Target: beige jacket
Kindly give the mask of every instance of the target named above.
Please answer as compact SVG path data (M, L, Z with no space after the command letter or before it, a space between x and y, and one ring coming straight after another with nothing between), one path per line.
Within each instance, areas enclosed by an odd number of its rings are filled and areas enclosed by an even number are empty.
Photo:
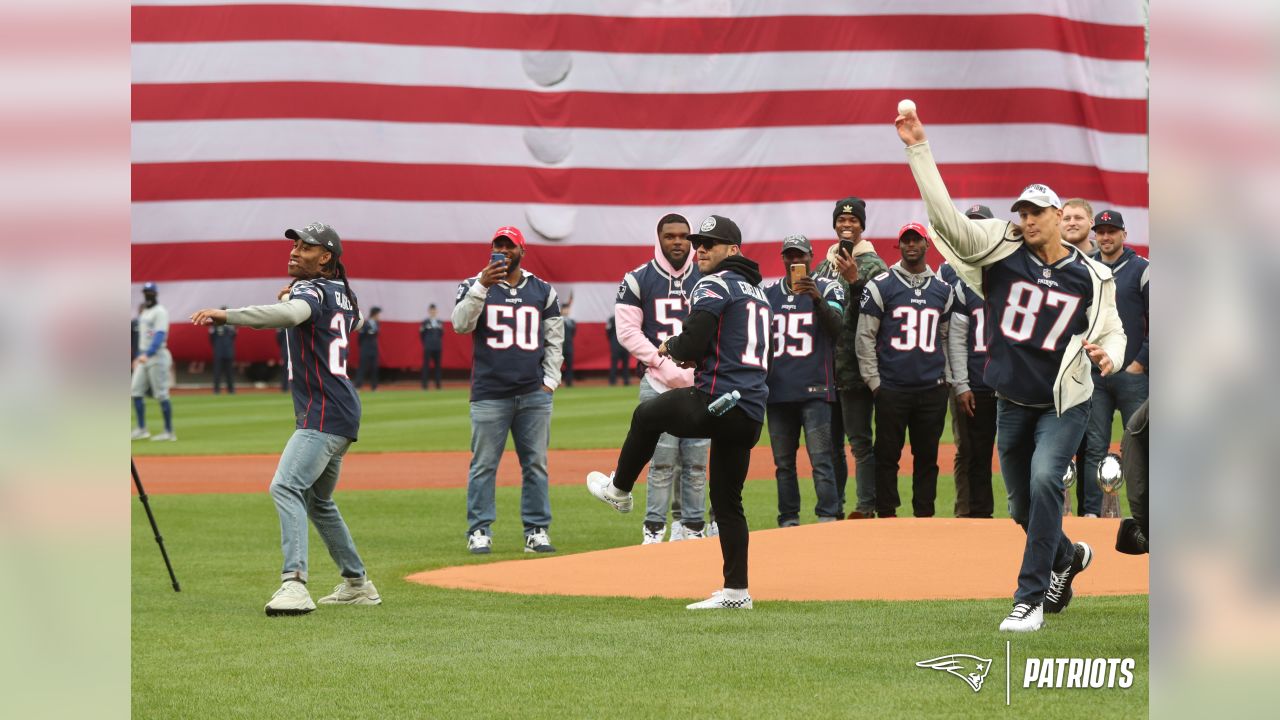
M996 219L970 220L954 206L926 142L906 147L909 163L926 208L930 224L930 233L938 250L954 268L961 279L980 296L985 298L981 269L1008 257L1023 244L1021 232L1012 222ZM1059 415L1069 409L1090 399L1093 391L1090 360L1084 350L1082 340L1102 347L1113 363L1113 372L1120 370L1126 344L1126 339L1115 304L1115 283L1111 271L1105 265L1080 255L1093 277L1093 298L1086 312L1088 330L1072 337L1063 356L1053 387L1055 409ZM1079 252L1067 245L1072 252Z

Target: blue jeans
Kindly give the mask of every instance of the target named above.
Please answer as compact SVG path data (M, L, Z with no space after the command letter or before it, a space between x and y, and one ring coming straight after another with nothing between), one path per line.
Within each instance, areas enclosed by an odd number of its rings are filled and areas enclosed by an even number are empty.
M1081 441L1090 411L1090 403L1084 402L1058 416L1053 408L1032 408L999 397L997 401L997 445L1001 468L1007 491L1010 516L1026 531L1026 542L1014 600L1018 603L1038 604L1042 602L1051 570L1063 568L1071 562L1074 552L1073 543L1062 531L1063 475Z
M1112 438L1112 422L1115 411L1119 410L1125 424L1149 396L1149 377L1146 373L1136 374L1122 371L1102 378L1099 373L1093 373L1094 391L1092 397L1092 405L1086 433L1086 449L1083 472L1078 481L1084 494L1081 513L1101 514L1103 494L1097 483L1097 469L1110 449Z
M832 433L832 404L820 399L806 401L771 403L767 406L768 431L774 460L778 499L778 522L779 526L798 522L801 504L796 468L796 460L802 426L804 431L806 449L811 462L817 499L815 513L819 518L840 519L841 513L834 467Z
M659 439L649 466L646 482L646 511L645 522L666 524L669 503L673 518L695 523L704 521L706 498L706 472L710 440L700 438L682 439L663 432ZM645 375L640 381L639 398L641 403L659 396ZM673 502L671 497L673 483L678 500Z
M527 394L509 398L474 401L470 403L472 430L471 446L472 456L468 477L467 498L468 535L478 529L491 536L490 526L496 519L495 487L497 471L509 432L513 439L522 472L521 513L526 536L539 528L548 528L552 522L548 484L547 457L553 401L551 393L539 389Z
M269 488L280 519L282 551L284 556L282 579L307 579L308 543L307 518L314 526L344 578L359 578L365 576L365 569L348 529L332 497L338 480L342 461L351 443L350 438L309 429L299 429L290 437Z

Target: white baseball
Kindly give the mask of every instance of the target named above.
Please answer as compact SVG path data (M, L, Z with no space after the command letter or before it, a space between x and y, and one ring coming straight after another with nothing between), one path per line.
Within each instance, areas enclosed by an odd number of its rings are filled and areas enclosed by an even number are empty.
M916 111L916 104L911 99L904 99L899 102L897 109L900 115L906 116Z

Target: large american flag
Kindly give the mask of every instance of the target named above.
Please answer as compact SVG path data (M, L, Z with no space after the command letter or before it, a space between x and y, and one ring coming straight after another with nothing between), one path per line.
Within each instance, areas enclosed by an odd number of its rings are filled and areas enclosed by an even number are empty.
M853 194L867 199L867 235L891 263L896 228L924 213L892 122L899 98L915 99L955 202L988 204L1004 217L1012 198L1031 181L1124 213L1131 243L1145 254L1148 242L1146 9L1142 0L502 0L344 0L257 4L160 1L133 5L132 303L143 281L155 281L175 321L201 307L269 303L287 279L284 229L320 219L343 236L346 264L363 308L383 307L382 364L413 368L422 360L416 326L433 302L447 320L457 284L487 263L489 238L499 225L519 225L530 239L525 267L555 285L579 322L577 367L605 367L604 329L621 275L652 257L657 219L675 210L695 225L712 212L734 218L767 277L781 275L780 238L804 232L822 253L834 239L830 215L836 199ZM178 358L200 359L209 353L205 331L175 322L170 345ZM243 333L241 360L276 356L270 333ZM446 333L446 365L467 366L470 339Z

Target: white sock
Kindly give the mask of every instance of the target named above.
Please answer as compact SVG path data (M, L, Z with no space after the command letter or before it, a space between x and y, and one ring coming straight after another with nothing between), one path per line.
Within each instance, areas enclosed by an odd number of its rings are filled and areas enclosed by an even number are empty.
M723 591L724 597L729 600L736 601L741 601L747 599L749 596L747 589L735 589L725 588Z

